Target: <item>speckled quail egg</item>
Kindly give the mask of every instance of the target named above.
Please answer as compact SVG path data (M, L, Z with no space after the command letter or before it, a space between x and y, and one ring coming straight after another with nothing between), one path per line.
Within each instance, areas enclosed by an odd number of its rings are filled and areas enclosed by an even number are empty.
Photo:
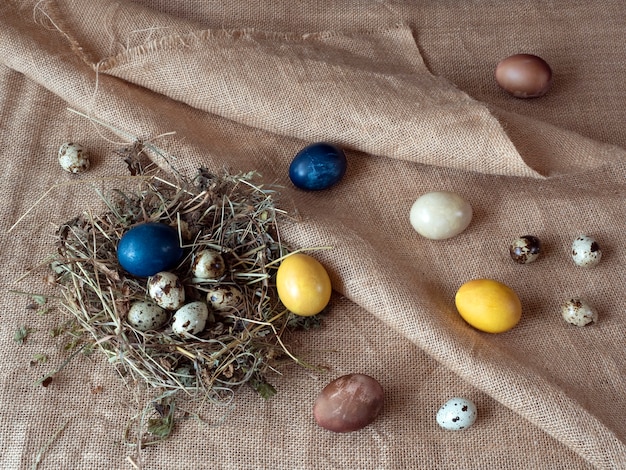
M509 250L511 258L516 262L520 264L527 264L535 261L539 256L541 252L541 243L538 237L530 235L524 235L514 240L510 246Z
M208 307L204 302L196 301L187 304L179 308L174 315L174 320L172 326L172 331L179 336L184 336L188 334L196 335L204 330L208 316Z
M184 304L185 298L185 290L183 285L178 276L170 272L162 271L148 278L147 285L149 296L162 308L173 311L178 309Z
M586 235L581 235L575 239L572 245L572 257L575 264L581 267L589 268L597 265L600 261L602 256L602 252L599 245L594 238Z
M72 142L61 144L58 154L59 163L64 170L71 173L80 173L89 169L90 165L90 157L88 152L84 149L82 145Z
M561 311L563 317L566 322L578 326L585 326L591 323L594 323L598 321L598 314L587 302L581 299L570 299L562 306Z
M477 409L475 404L471 401L467 399L459 397L454 397L447 401L438 411L436 415L436 422L443 428L449 430L461 430L470 427L475 421L477 417Z
M240 289L231 285L221 285L207 291L207 302L216 310L222 312L235 309L243 303L244 295Z
M198 252L194 257L192 264L192 272L195 277L203 279L217 279L223 275L225 271L225 263L221 254L213 250L205 249Z
M153 302L145 301L137 301L132 304L129 310L127 318L129 324L138 330L142 331L155 330L164 325L168 319L168 315L166 311Z

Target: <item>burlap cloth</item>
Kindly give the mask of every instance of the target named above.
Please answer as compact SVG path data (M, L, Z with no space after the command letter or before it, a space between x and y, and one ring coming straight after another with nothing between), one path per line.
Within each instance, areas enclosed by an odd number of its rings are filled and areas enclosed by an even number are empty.
M624 307L626 132L626 9L621 1L509 2L272 0L220 2L78 0L47 2L5 0L0 7L0 155L2 180L0 278L0 468L28 468L39 460L39 468L132 468L128 455L146 468L406 469L411 468L626 468ZM202 407L180 422L170 440L140 454L122 444L122 432L144 398L127 389L100 355L74 359L47 388L32 385L36 379L68 357L48 332L63 316L57 310L41 316L26 308L29 298L8 291L53 293L40 279L42 272L18 279L52 251L55 226L85 209L104 209L86 182L126 174L125 164L112 152L127 139L66 110L70 106L143 139L176 132L156 140L180 171L192 174L197 167L261 172L264 180L284 185L284 196L300 214L301 223L285 226L283 236L294 246L334 246L315 255L328 267L336 294L323 328L292 338L292 350L329 369L325 374L290 366L272 379L279 393L267 401L244 387L229 407ZM353 371L376 376L388 393L380 419L362 431L338 436L316 426L311 415L312 402L328 380ZM462 283L476 277L496 278L518 291L524 311L521 323L507 334L478 333L463 322L454 309L453 294ZM472 203L476 216L466 232L449 240L433 242L416 235L408 221L408 208L421 193L444 189L456 191ZM321 139L344 146L350 163L345 180L327 192L307 193L294 189L286 176L290 160L302 146ZM515 100L497 88L492 77L496 61L515 52L533 52L547 59L556 73L552 91L540 100ZM476 401L480 419L464 432L444 432L433 419L439 406L453 395ZM78 141L93 151L94 168L78 178L62 173L55 155L64 141ZM581 232L596 237L605 252L601 265L587 271L575 266L568 255L571 242ZM568 297L586 297L599 310L600 322L582 329L563 322L558 308ZM515 265L508 256L509 242L523 234L536 234L545 244L545 255L532 266ZM21 324L34 329L22 346L12 339ZM51 357L46 365L29 365L36 353ZM48 188L62 183L27 213Z

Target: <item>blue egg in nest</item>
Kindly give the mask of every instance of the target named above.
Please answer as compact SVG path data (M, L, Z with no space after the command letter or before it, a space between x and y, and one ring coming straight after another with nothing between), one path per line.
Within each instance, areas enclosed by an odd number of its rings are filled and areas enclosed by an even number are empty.
M118 244L117 251L117 258L122 268L131 274L140 277L149 277L159 272L170 269L176 265L183 255L183 251L180 245L177 231L169 225L151 222L135 226L123 235Z

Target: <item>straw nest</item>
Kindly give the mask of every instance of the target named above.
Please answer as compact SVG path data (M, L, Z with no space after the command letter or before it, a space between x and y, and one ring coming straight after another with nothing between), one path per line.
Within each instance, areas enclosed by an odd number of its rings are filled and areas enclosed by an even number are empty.
M241 175L213 174L202 168L193 179L186 179L175 173L167 178L150 173L142 162L143 146L138 142L121 152L131 171L133 183L138 182L132 191L113 190L99 193L106 205L107 211L97 216L88 211L59 226L56 253L50 265L63 298L62 304L71 315L68 330L74 339L72 347L99 350L129 383L144 383L166 395L180 392L214 402L227 402L241 385L248 384L266 398L276 392L265 376L284 360L302 362L289 352L282 338L293 329L317 326L320 317L296 317L281 304L276 291L275 274L282 258L291 252L280 239L279 224L289 215L276 206L277 189L255 183L255 173ZM140 331L128 322L127 314L133 302L149 299L145 279L129 275L119 265L116 252L118 241L131 227L144 222L161 222L174 227L183 243L185 256L172 271L183 281L188 301L206 300L206 291L215 286L236 286L243 294L243 300L229 310L210 313L206 328L195 336L180 337L172 332L171 321L160 330ZM191 265L195 252L206 247L221 253L227 266L225 274L216 280L197 279L191 275Z

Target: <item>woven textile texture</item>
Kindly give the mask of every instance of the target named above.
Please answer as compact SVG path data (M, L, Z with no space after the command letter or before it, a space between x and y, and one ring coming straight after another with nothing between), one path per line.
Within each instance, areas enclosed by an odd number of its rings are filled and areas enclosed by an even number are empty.
M132 462L143 468L288 469L549 469L626 468L626 423L619 408L626 400L624 330L626 149L626 8L617 0L594 6L590 2L374 0L294 0L220 2L144 0L5 0L0 6L0 164L2 173L0 307L0 462L1 468L133 468ZM291 365L270 379L279 392L267 401L243 387L230 405L194 407L167 441L138 453L123 443L124 428L149 398L126 387L102 356L76 357L44 388L33 383L68 357L49 332L64 316L60 310L37 316L20 291L56 295L42 280L42 268L25 275L53 250L55 227L84 210L105 210L93 187L105 187L128 170L115 151L131 136L157 141L180 172L192 176L198 167L236 172L259 171L264 181L284 186L281 196L299 217L283 227L282 237L294 247L332 246L314 254L328 269L335 292L322 328L290 337L290 350L329 370L324 373ZM373 424L352 434L334 434L315 425L311 410L314 399L328 381L354 371L377 377L387 394L383 412ZM496 335L473 330L457 314L453 296L460 285L474 278L493 278L514 288L523 303L522 320L512 331ZM434 242L421 237L409 225L408 211L418 196L436 190L454 190L471 203L475 215L467 230L454 238ZM348 173L338 185L321 192L298 191L288 180L289 161L305 145L323 139L343 147L348 159ZM520 51L540 55L554 68L554 84L546 97L530 100L514 99L498 88L492 76L498 60ZM454 395L474 400L480 413L475 426L461 432L443 431L433 419L438 407ZM56 158L60 144L76 140L91 150L94 160L90 171L80 176L63 173ZM581 233L596 237L604 252L601 263L590 270L573 265L570 243ZM585 298L597 309L600 321L585 328L564 323L559 306L574 296ZM539 236L545 248L534 264L518 265L508 257L510 241L526 233ZM14 341L14 332L23 324L32 329L23 345ZM121 130L117 133L67 110L72 108ZM50 357L47 364L32 363L38 353Z

